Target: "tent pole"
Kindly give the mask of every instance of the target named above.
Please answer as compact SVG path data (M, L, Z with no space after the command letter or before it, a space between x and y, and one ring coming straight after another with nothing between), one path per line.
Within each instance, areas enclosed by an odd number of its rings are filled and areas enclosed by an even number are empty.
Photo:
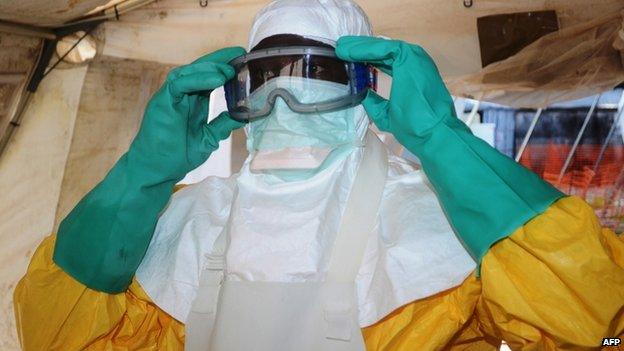
M60 28L68 26L96 21L101 21L110 20L114 19L119 20L119 16L130 11L132 11L157 1L158 0L126 0L104 9L98 15L94 14L83 17L69 22L60 26Z
M57 38L56 34L51 30L45 28L27 25L15 23L3 20L0 20L0 32L4 32L6 33L26 36L35 37L52 40L58 39Z
M588 112L571 149L561 170L557 181L558 185L560 183L571 162L573 157L582 137L595 109L602 94L598 94L595 98Z
M515 159L516 162L519 162L523 153L524 152L527 145L537 123L542 113L543 109L539 108L536 112L525 136L518 152Z
M606 138L604 143L601 148L599 155L595 164L593 168L593 173L596 173L601 162L603 158L607 148L610 142L619 123L623 113L624 107L623 109L624 101L624 90L623 90L618 107L615 118Z
M477 115L478 115L478 111L480 106L480 102L481 101L477 100L473 103L473 107L468 117L465 122L466 125L470 127L474 121Z
M26 90L23 95L20 99L19 104L13 118L9 123L0 139L0 158L3 156L7 146L11 138L15 131L20 125L23 114L33 93Z

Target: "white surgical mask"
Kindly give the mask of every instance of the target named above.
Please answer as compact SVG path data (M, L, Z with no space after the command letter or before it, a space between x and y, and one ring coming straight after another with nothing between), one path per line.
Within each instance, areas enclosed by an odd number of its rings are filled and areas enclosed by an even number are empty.
M286 180L306 179L322 169L329 163L342 158L356 147L361 145L363 136L368 124L368 120L362 106L327 113L299 114L290 110L284 101L278 98L270 115L264 118L251 122L246 128L248 136L247 147L252 157L250 169L255 172L269 171ZM345 85L333 82L295 77L278 77L267 82L251 95L252 103L263 104L270 92L277 88L286 88L303 103L325 100L344 95Z

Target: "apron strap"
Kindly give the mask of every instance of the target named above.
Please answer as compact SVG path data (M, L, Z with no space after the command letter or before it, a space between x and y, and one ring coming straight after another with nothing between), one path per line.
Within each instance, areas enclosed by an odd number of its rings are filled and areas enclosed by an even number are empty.
M214 244L212 252L206 255L207 261L200 276L198 291L195 299L192 305L191 310L185 322L186 335L185 346L185 350L199 350L206 349L206 345L210 343L211 332L214 327L220 290L224 278L225 260L226 236L223 232L219 234Z
M369 130L366 135L365 149L345 208L339 232L336 237L329 263L327 281L345 283L349 283L354 281L360 267L369 237L375 226L387 175L387 152L383 144L373 132Z
M366 247L377 220L379 208L387 174L387 151L375 134L369 130L366 136L365 149L344 212L340 229L336 237L329 263L327 282L341 285L347 287L336 292L324 303L325 329L325 338L348 342L352 339L354 316L358 315L354 281L360 267Z

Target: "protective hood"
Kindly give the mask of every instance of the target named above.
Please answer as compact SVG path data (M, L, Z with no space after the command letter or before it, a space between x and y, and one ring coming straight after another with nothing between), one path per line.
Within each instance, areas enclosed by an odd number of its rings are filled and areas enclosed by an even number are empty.
M348 0L280 0L272 2L262 9L256 16L250 31L248 49L252 48L265 38L279 34L294 34L321 41L331 44L336 42L341 36L350 35L372 35L372 29L368 18L364 12L355 2Z
M331 162L342 159L361 143L368 125L368 119L362 106L333 112L313 115L303 115L292 112L282 101L276 105L271 115L263 120L251 122L246 128L248 139L247 144L251 159L250 171L273 171L282 172L297 169L298 174L291 173L289 178L299 180L325 168ZM358 5L349 0L279 0L271 3L261 10L256 16L249 35L249 50L269 36L281 34L295 34L333 45L343 35L372 35L371 25L366 15ZM335 85L325 82L320 82L313 88L300 92L308 98L331 95L339 88ZM292 84L292 78L290 82L275 80L274 84Z

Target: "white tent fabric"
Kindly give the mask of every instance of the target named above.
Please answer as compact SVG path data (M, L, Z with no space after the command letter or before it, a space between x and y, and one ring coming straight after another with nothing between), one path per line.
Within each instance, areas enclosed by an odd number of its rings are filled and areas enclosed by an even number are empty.
M0 160L0 242L0 350L19 350L13 315L12 294L17 282L25 272L32 253L44 236L50 233L54 226L56 208L59 198L66 160L69 152L74 124L77 114L81 91L87 67L83 66L72 69L53 71L41 85L37 94L32 98L23 120L23 124L19 127L9 148Z
M480 54L476 23L478 17L495 14L545 10L557 10L562 29L611 13L616 13L624 7L624 0L607 0L595 1L590 7L585 0L528 0L520 1L476 0L472 8L465 8L460 1L398 0L394 1L361 0L357 1L368 15L372 23L375 34L404 40L421 45L432 55L446 79L478 72L481 68ZM120 20L106 23L103 54L117 57L153 61L176 65L188 62L202 54L227 46L238 45L245 47L247 42L247 34L254 15L267 1L209 1L207 7L201 9L196 2L184 0L167 0L158 2L125 15Z
M615 48L618 31L622 31L622 21L618 11L624 8L624 0L605 0L588 7L584 1L534 1L504 2L493 0L475 1L473 7L468 9L455 2L433 2L421 0L395 2L359 1L369 15L376 34L405 40L422 46L433 56L453 94L519 107L541 107L557 101L582 97L606 90L624 80L621 51ZM253 15L263 4L253 3L237 6L224 2L209 3L208 7L200 9L185 0L170 0L153 4L128 14L119 21L106 23L103 55L140 60L151 60L174 65L188 62L201 55L221 47L235 45L245 46L248 27ZM561 30L544 37L512 57L482 69L476 23L478 17L494 14L544 10L557 10Z

